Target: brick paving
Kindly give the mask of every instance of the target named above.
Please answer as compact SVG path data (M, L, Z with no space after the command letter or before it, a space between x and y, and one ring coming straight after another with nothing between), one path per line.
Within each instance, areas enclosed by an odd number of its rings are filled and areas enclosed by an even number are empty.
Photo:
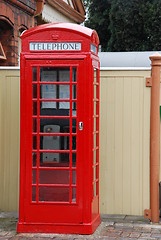
M17 216L10 213L0 213L0 240L29 240L33 239L38 240L45 240L49 239L60 240L86 240L90 239L92 240L96 239L107 240L125 240L129 239L133 240L137 239L141 240L161 240L161 223L157 224L152 224L148 221L141 217L127 216L122 215L118 216L114 215L107 215L102 217L102 221L100 225L97 229L94 234L90 235L82 235L48 234L16 234L16 225L18 220Z

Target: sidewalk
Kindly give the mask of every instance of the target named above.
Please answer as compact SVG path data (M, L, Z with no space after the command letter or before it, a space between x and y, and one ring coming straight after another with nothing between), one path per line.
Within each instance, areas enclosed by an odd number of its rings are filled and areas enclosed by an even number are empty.
M103 215L101 225L97 229L93 235L76 235L54 234L16 234L16 224L18 220L17 214L13 213L6 213L0 212L0 240L25 240L29 239L42 240L52 239L57 240L75 240L84 239L84 240L88 239L95 240L93 239L110 240L125 240L129 239L133 240L137 239L148 240L152 240L161 239L161 224L152 224L148 221L143 218L143 217L119 215Z

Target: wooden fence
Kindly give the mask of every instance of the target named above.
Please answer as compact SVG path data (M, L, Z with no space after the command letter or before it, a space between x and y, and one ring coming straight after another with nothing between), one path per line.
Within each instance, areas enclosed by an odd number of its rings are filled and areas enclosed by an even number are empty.
M150 76L150 70L101 70L100 91L100 212L103 214L119 214L142 215L145 208L149 208L149 158L150 152L149 148L150 138L150 88L145 87L145 78ZM19 174L19 84L19 69L11 68L6 69L0 69L0 161L0 210L5 211L18 211Z

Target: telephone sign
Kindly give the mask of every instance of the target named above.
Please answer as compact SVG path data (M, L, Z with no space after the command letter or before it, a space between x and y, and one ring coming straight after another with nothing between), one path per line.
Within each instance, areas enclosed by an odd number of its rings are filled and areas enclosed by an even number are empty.
M36 50L45 51L80 51L81 49L81 43L77 42L31 42L30 45L29 49L33 51L38 51Z

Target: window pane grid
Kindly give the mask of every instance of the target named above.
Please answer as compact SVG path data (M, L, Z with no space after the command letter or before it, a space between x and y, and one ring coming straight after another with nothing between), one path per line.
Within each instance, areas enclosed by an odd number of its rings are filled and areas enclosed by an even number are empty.
M98 70L96 69L94 69L94 73L93 90L93 150L92 148L93 152L93 197L97 196L98 194L98 183L97 185L98 179L98 172L99 166L98 159L99 139L99 130L98 132L99 126L99 87Z
M33 164L32 171L36 172L32 182L32 202L38 203L45 202L58 202L62 203L64 201L61 198L60 192L58 192L60 199L56 199L56 197L52 197L50 193L47 190L48 186L54 193L54 187L63 189L67 188L68 190L64 203L76 203L76 169L77 171L76 164L73 164L73 161L76 157L76 145L74 150L73 147L73 142L77 141L73 139L73 136L76 140L76 121L77 117L75 112L73 116L73 108L77 109L76 108L77 98L76 88L77 84L76 79L76 68L70 67L70 71L68 67L70 74L70 80L64 80L58 82L58 77L56 81L42 81L43 71L43 67L34 67L33 80L33 99L32 97L33 105L33 113L32 117L33 121L33 130L32 134L33 138L33 143L32 158ZM60 184L62 183L55 184L49 183L44 184L40 183L40 171L44 170L49 171L53 170L54 171L58 170L65 171L69 171L69 184ZM52 120L57 119L69 119L69 131L65 132L50 132L52 133L42 132L40 126L41 120L45 119ZM47 166L41 167L40 162L40 154L44 153L48 153L69 154L69 167L57 167L57 162L53 167L53 164L48 163ZM65 150L47 149L41 149L40 142L40 137L69 137L69 149ZM40 103L44 102L51 102L51 104L55 102L57 108L58 104L65 103L69 103L69 116L65 115L44 115L40 115L41 107ZM57 86L59 87L69 85L69 98L59 98L59 94L56 98L42 98L42 95L40 86L49 85L52 84L52 86ZM56 79L56 75L53 70L53 80ZM46 71L46 76L50 78L50 77ZM46 192L46 196L43 195L43 191ZM37 80L35 77L35 71L37 76ZM75 130L73 130L73 126L75 126ZM55 89L57 94L58 90ZM60 93L61 89L60 88L59 93Z

